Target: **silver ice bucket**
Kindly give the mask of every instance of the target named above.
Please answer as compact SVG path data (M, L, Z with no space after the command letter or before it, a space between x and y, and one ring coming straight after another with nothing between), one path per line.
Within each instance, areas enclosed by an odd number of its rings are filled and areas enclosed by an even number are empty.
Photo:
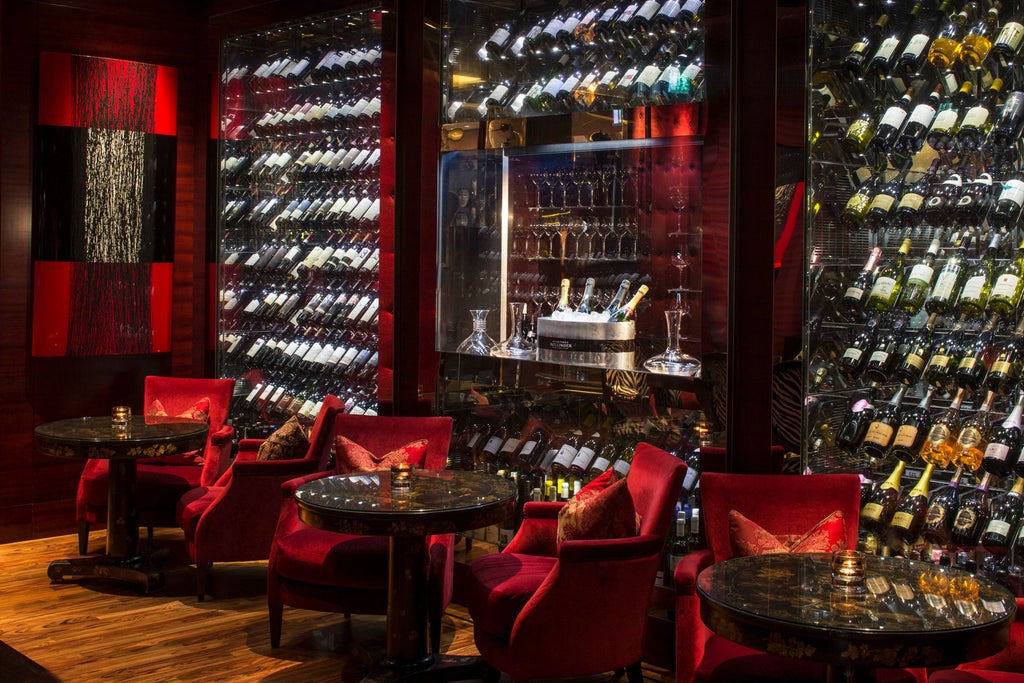
M635 325L633 321L619 322L598 322L555 320L543 317L538 319L537 339L538 349L538 360L551 362L592 365L613 369L633 369L635 356Z

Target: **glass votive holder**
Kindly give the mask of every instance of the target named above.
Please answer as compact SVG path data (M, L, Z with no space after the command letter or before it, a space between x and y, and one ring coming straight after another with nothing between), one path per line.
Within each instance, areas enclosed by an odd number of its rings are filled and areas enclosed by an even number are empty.
M111 428L113 433L118 436L127 437L130 431L131 417L131 410L130 406L122 406L112 406L111 413Z
M414 466L408 463L399 463L391 466L390 472L391 474L390 480L391 488L395 490L408 490L412 485Z
M833 552L831 564L831 579L833 587L846 592L860 592L864 590L866 571L866 558L864 553L854 550L841 550Z

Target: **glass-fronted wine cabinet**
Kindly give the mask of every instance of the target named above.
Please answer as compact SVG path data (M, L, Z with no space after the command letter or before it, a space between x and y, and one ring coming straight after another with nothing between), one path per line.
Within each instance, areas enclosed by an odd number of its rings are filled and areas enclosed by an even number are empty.
M226 38L222 41L219 110L219 217L217 373L238 380L239 394L235 411L236 427L247 435L265 434L294 414L311 421L327 392L343 397L349 411L374 414L377 408L379 277L381 217L381 146L380 133L382 68L381 11L367 11L323 17Z
M817 0L811 3L811 74L808 104L810 131L806 230L805 457L812 472L859 472L866 477L861 542L872 551L941 558L1000 571L1019 563L1011 550L1020 535L1019 455L1021 339L1019 304L1024 287L1020 219L1022 197L1020 134L1024 119L1020 3L959 2L842 3Z
M722 424L715 419L725 360L728 241L727 215L705 209L703 147L709 114L705 95L704 2L484 3L461 0L446 3L442 55L441 147L439 173L437 347L443 358L438 390L438 408L458 419L452 465L570 473L581 479L614 465L625 471L635 441L646 439L688 454Z

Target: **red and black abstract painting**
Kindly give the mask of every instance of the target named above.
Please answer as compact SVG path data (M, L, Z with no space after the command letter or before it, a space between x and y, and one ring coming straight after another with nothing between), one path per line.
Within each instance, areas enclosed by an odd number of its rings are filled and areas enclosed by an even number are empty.
M34 255L32 356L91 356L157 353L170 351L176 137L177 69L138 62L46 52L40 56L33 250Z

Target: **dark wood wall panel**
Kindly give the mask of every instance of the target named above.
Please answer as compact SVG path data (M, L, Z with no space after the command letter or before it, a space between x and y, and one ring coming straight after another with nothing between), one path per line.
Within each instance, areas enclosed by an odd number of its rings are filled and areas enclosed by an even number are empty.
M209 82L204 53L206 16L203 3L178 0L150 0L144 3L126 3L119 0L22 0L0 4L0 195L0 413L5 417L4 446L0 451L0 542L64 532L74 529L74 496L82 464L45 457L34 452L31 435L34 426L46 420L106 412L113 403L130 403L141 407L142 379L147 374L202 375L205 279L204 241L206 228L202 208L205 204L205 132ZM38 55L43 50L141 61L175 67L179 77L175 225L175 249L172 352L163 355L32 359L29 354L31 322L31 240Z

